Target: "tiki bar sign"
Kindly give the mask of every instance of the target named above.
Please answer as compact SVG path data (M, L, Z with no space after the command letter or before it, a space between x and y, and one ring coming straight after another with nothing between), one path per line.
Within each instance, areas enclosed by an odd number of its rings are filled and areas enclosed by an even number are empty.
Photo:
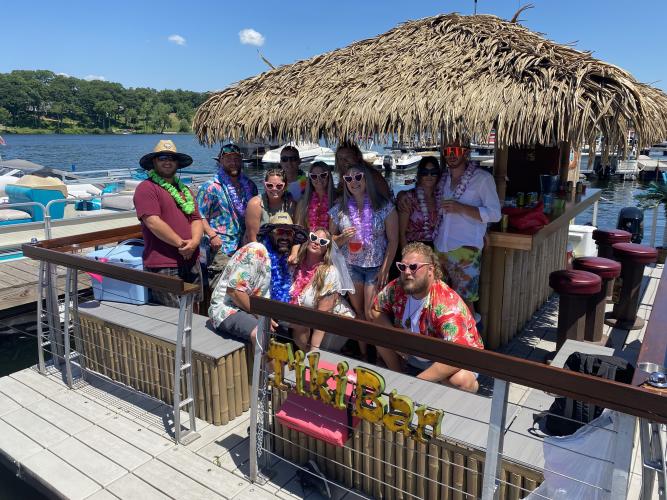
M362 367L355 367L356 382L348 380L349 365L345 361L338 363L335 371L319 367L320 352L311 352L307 356L299 349L294 354L291 344L271 340L267 354L268 359L272 361L274 376L272 383L274 387L284 390L293 389L297 394L319 400L340 410L346 410L349 404L353 405L352 415L373 423L381 423L391 431L398 432L422 442L440 434L443 411L430 409L423 405L416 407L409 397L397 394L395 389L385 396L385 381L383 376L372 370ZM294 386L285 384L284 376L286 367L296 373ZM418 416L416 428L410 428L414 414ZM353 388L347 396L349 383Z

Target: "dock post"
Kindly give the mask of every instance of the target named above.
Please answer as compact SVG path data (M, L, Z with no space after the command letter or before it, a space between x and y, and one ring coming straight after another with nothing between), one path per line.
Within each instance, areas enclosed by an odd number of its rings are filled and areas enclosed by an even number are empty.
M262 373L262 366L263 362L262 355L265 351L267 347L270 328L270 318L264 316L260 316L257 329L256 338L256 344L254 347L254 355L251 394L250 423L250 449L249 478L252 483L258 482L259 474L259 470L258 461L262 454L264 446L264 425L268 420L264 412L267 411L264 398L266 377ZM260 397L263 403L260 406Z
M597 201L595 201L593 205L592 224L592 226L597 226L598 208L599 202Z
M501 470L507 405L508 399L509 383L501 379L495 378L490 414L484 468L482 495L482 500L491 500L497 498L500 490L498 487L498 480Z

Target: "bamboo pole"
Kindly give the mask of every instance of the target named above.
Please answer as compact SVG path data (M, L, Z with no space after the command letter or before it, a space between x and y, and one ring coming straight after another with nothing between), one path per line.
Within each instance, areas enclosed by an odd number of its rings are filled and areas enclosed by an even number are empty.
M232 417L230 417L229 404L228 400L226 372L225 357L223 356L218 361L218 384L220 396L220 413L221 425L226 425ZM273 406L274 412L276 411L276 406Z
M505 253L505 264L503 290L503 300L501 316L501 345L505 345L511 337L510 332L510 318L512 305L515 299L513 286L514 276L514 271L513 267L515 250L511 249L507 249Z
M374 494L376 498L383 498L384 481L383 466L383 453L384 449L383 442L383 426L380 422L373 424L373 471L372 476L374 479Z
M325 444L323 440L316 439L316 449L317 455L316 462L321 471L326 472L326 466L327 460L324 458L326 457L325 453ZM295 440L291 441L295 443ZM294 438L294 436L291 437ZM296 457L293 458L296 459Z
M212 397L213 421L213 425L221 425L221 417L219 381L218 367L216 363L215 365L212 365L211 372L211 393Z
M443 485L440 498L443 500L450 500L452 497L452 491L451 487L452 483L452 455L449 449L443 446L442 447L442 457L440 469L441 484Z
M237 412L236 404L236 400L234 392L234 383L233 360L232 355L226 357L225 369L226 377L226 384L227 396L229 407L229 416L231 420L237 417L240 413L240 407Z
M371 424L366 420L362 420L361 425L363 435L362 438L363 445L362 450L363 455L362 459L364 476L363 477L363 491L367 494L372 494L371 479L373 472L371 465L371 459L370 454L372 443L372 434Z
M213 398L212 393L212 385L210 375L211 375L208 362L206 360L202 360L204 389L206 413L205 413L207 421L213 421L213 414L212 402Z
M241 364L241 380L242 402L242 411L247 411L250 406L250 395L249 380L248 361L247 363L248 355L245 346L239 351L239 355Z
M151 346L152 366L153 370L154 390L154 394L157 399L163 400L162 388L160 381L160 374L158 362L158 354L157 350L158 346L156 344L152 344Z
M327 459L326 462L326 473L329 478L335 478L335 471L336 473L335 464L336 457L335 448L337 447L330 443L325 443L325 455Z
M464 484L465 473L464 464L465 463L463 454L454 452L453 457L454 455L453 478L453 500L463 500Z
M194 375L195 388L194 389L196 395L197 409L197 414L202 415L206 415L205 408L205 399L203 377L203 370L201 361L199 359L193 360L195 366L193 375Z
M490 246L485 246L482 251L481 263L480 280L479 311L483 325L489 325L489 308L491 289L491 259L493 250ZM488 326L482 331L482 339L486 346L488 342Z
M234 378L233 381L234 385L235 405L237 416L241 415L243 410L242 393L241 373L240 350L235 350L232 355L233 359L233 374Z
M472 498L477 498L481 497L479 487L479 462L474 458L468 456L467 465L468 463L467 478L467 492L472 495Z
M395 497L395 491L393 487L395 483L395 478L397 474L396 470L396 455L394 449L394 432L385 427L384 430L384 458L387 463L393 465L386 465L384 474L385 488L384 495L385 493L385 498L391 498Z
M405 438L403 432L397 432L395 435L395 440L396 444L395 449L396 464L395 473L395 485L396 489L394 490L397 500L405 500L404 490L405 492L405 471L404 473L405 466L404 462L405 454Z
M347 488L351 488L354 487L353 471L354 469L353 455L354 443L354 429L351 435L348 439L345 447L343 451L344 475L344 483Z
M427 465L426 461L427 455L427 445L423 442L419 442L417 445L417 469L416 486L417 496L420 498L425 498L427 489L426 488L426 479Z
M428 483L428 500L439 500L439 484L438 484L440 472L440 458L439 447L434 443L430 441L428 452L428 477L430 480Z
M501 316L502 312L504 283L505 275L505 249L497 247L493 249L491 279L491 290L489 306L488 341L488 348L496 350L500 346L501 342Z
M508 495L511 500L519 500L521 497L521 492L522 480L521 476L515 473L510 473L510 480L511 486L509 490L509 495Z
M406 457L405 464L406 474L405 487L405 491L411 495L415 495L415 477L414 473L416 469L415 444L414 440L408 437L406 444Z

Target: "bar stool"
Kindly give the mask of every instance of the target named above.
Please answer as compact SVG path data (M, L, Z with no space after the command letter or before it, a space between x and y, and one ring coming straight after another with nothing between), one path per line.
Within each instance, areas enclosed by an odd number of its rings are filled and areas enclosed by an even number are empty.
M618 243L631 243L632 234L626 231L618 229L597 229L593 231L592 236L598 247L598 257L613 259L614 257L612 247L613 244Z
M602 289L602 279L597 275L586 271L576 270L559 270L551 273L549 277L549 284L560 296L557 335L557 350L561 347L566 340L571 339L581 341L585 340L586 317L591 305L587 298L600 293Z
M657 250L652 247L630 243L614 243L613 248L615 258L620 261L622 266L621 277L621 289L619 301L615 304L612 312L607 315L605 323L613 327L629 330L639 329L643 327L645 320L637 316L639 304L641 283L643 278L645 265L657 261Z
M573 260L573 268L576 270L586 271L595 274L601 278L602 282L601 291L597 294L593 295L589 297L590 304L586 318L584 339L589 342L597 343L602 345L606 344L606 338L602 335L605 316L605 308L608 296L610 296L612 291L614 279L621 275L621 264L613 260L600 257L582 257Z

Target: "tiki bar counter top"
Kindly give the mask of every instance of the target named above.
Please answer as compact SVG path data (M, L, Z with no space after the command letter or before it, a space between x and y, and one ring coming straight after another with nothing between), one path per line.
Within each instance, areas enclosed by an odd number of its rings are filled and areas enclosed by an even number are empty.
M480 296L479 309L485 329L482 333L487 348L495 349L506 343L523 328L526 323L552 292L547 281L551 272L565 267L569 224L574 217L600 200L600 190L590 189L585 194L577 195L573 194L565 198L564 208L549 215L550 222L536 232L530 234L513 231L489 231L488 236L489 243L483 253L480 281Z

